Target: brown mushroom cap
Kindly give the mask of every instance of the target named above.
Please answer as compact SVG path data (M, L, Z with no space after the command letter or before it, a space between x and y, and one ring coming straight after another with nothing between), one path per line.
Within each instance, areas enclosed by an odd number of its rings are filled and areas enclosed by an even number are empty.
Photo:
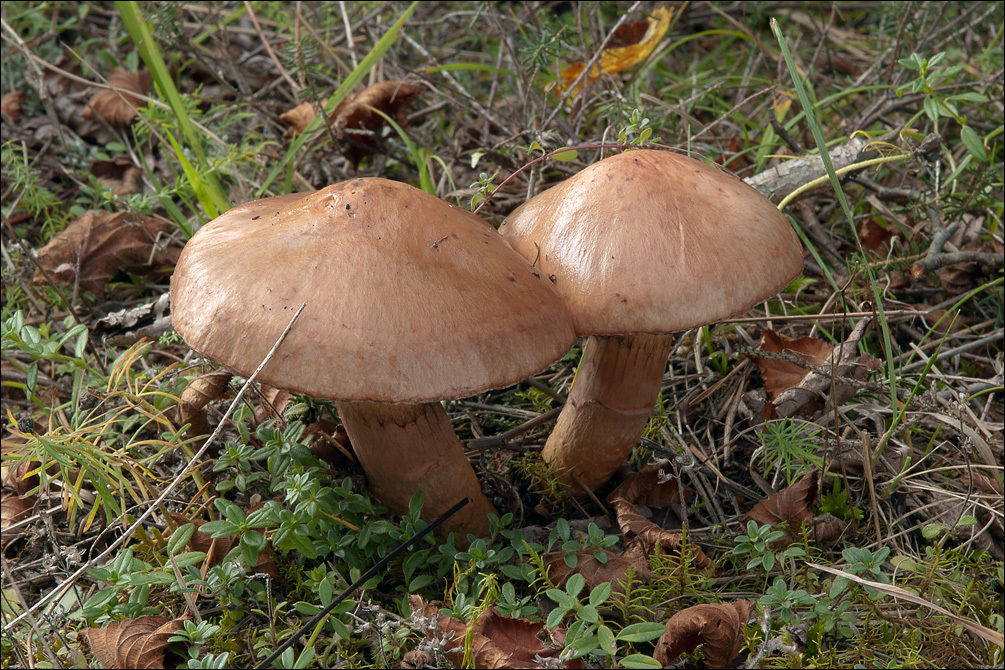
M556 287L571 309L579 334L666 333L716 321L746 309L783 288L802 270L802 249L787 220L772 203L738 179L702 162L664 151L632 150L603 159L523 204L505 220L498 231L545 275L553 275Z
M282 388L339 400L414 403L468 396L487 389L508 386L544 368L565 353L575 340L569 313L550 283L481 219L404 183L368 178L339 183L311 194L270 198L236 207L204 226L186 245L171 282L172 319L174 327L192 348L246 376L258 366L302 302L308 306L259 379Z

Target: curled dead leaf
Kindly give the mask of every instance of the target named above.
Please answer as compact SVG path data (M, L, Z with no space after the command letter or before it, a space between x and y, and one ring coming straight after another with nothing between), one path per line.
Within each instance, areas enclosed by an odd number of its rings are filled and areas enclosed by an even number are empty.
M813 537L816 542L825 543L839 537L845 528L846 523L830 515L826 515L815 521L813 511L818 506L820 493L817 481L818 472L811 472L801 478L793 484L758 504L744 517L744 521L752 519L762 525L766 524L776 526L784 524L783 531L787 534L773 546L787 546L798 539L804 524L813 524Z
M423 91L422 86L400 81L386 81L375 84L348 96L337 106L329 118L337 138L342 144L343 154L355 167L365 156L379 153L383 146L382 132L387 123L381 113L391 118L402 128L406 127L408 107ZM280 116L280 121L289 125L294 133L303 132L316 115L314 106L309 103L302 103Z
M167 245L171 228L168 222L154 217L124 213L115 214L103 211L88 211L56 236L37 253L40 265L56 280L66 285L72 285L76 276L82 290L98 294L104 291L106 285L120 270L140 274L155 273L174 266L180 253L179 248ZM37 270L32 282L40 285L46 282L44 274Z
M865 378L869 372L879 367L879 362L867 354L859 355L857 347L872 319L866 318L859 321L843 343L835 348L824 342L810 338L789 339L770 331L764 331L760 348L764 355L754 357L772 401L768 414L781 418L802 414L813 414L844 402L854 396L857 391L856 382ZM805 368L791 358L805 360ZM830 394L833 382L834 395Z
M654 50L669 28L673 14L673 9L668 7L658 7L644 20L625 24L619 27L609 44L586 77L590 81L594 81L605 75L621 72L645 60ZM571 65L561 72L559 81L560 93L570 88L586 67L585 63L578 62ZM580 91L578 87L572 91L574 95Z
M184 619L169 619L163 616L149 615L121 621L113 621L104 628L91 628L81 631L98 661L105 668L124 668L143 669L164 668L169 638L176 632L182 629Z
M26 97L24 91L14 91L0 98L0 113L8 117L15 125L20 120L22 105Z
M573 574L580 574L585 578L587 591L603 583L611 583L613 593L624 593L624 586L632 576L646 583L654 576L646 562L645 555L641 550L618 555L606 550L598 550L604 557L604 561L598 560L595 551L584 550L573 552L576 558L576 567L570 568L565 560L565 552L554 552L545 556L545 564L551 581L560 587L564 585Z
M205 414L204 407L209 403L217 399L227 390L232 374L225 371L214 371L202 375L192 380L181 393L179 397L180 401L176 408L176 420L178 425L191 424L187 432L190 437L207 436L211 433Z
M141 183L142 170L130 161L94 161L89 172L96 177L101 184L107 187L116 195L123 196L139 192Z
M471 648L475 667L494 669L527 668L546 668L536 659L556 659L562 651L561 647L545 644L541 637L552 633L541 623L503 616L491 607L481 613L471 627ZM451 617L441 614L437 608L417 595L409 595L409 601L413 610L413 617L428 635L440 639L447 638L442 647L448 649L445 658L459 668L463 660L464 638L468 631L468 625ZM428 660L427 655L417 651L409 656L409 662L413 665ZM577 660L558 666L550 665L546 667L583 668L582 662Z
M279 121L290 127L286 135L299 134L304 131L316 115L313 104L308 102L303 102L279 116Z
M689 607L675 614L668 622L666 631L657 642L653 655L654 659L666 666L672 665L682 653L692 653L699 645L703 645L705 665L710 668L724 668L730 665L739 653L743 644L743 630L754 606L751 601L742 600L721 604L702 604Z
M660 475L662 463L654 462L647 465L620 484L607 498L613 508L627 548L636 543L644 557L659 549L664 555L679 552L684 537L679 531L682 527L682 507L691 499L691 492L681 487L677 478ZM711 572L715 569L714 563L698 547L690 545L693 563L700 569ZM644 505L653 510L654 519L660 510L663 526L640 514L637 505Z
M833 349L831 345L819 339L810 337L791 338L771 330L764 330L758 350L762 352L795 355L816 367L823 366ZM790 361L766 356L754 358L754 361L764 380L765 388L773 401L782 392L798 385L808 373L808 369Z
M109 87L101 90L93 96L84 112L84 117L90 119L99 117L111 125L122 126L129 125L136 116L138 108L144 104L141 96L146 96L150 89L151 79L149 71L145 70L130 72L122 68L114 68L108 79Z
M32 510L37 497L35 496L21 496L5 488L0 492L0 526L6 531L11 525L30 516ZM4 537L4 544L9 540Z

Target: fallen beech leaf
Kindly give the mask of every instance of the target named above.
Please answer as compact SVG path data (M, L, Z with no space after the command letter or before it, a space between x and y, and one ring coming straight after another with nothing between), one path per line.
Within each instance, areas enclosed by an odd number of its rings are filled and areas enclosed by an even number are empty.
M676 531L682 529L681 508L691 497L691 491L681 491L677 478L661 476L661 463L657 461L649 464L623 482L607 498L614 510L627 548L637 542L644 557L652 553L658 548L665 555L678 552L684 536ZM669 519L671 528L661 526L641 514L635 505L645 505L655 510L664 509L664 519L668 510L674 515ZM695 565L709 572L714 571L714 563L697 546L690 546Z
M587 76L589 81L594 81L605 75L621 72L641 62L650 55L669 28L673 12L672 8L660 7L654 10L651 16L642 21L628 23L619 28L611 42L616 45L604 50L597 62ZM586 66L583 62L576 62L560 73L560 92L572 86ZM578 87L572 90L574 95L580 91Z
M10 525L30 516L35 501L37 497L33 496L23 497L5 488L0 495L0 525L6 530ZM5 538L4 543L6 544L9 540Z
M763 525L767 524L777 526L784 523L785 527L780 529L787 534L772 546L787 546L800 537L801 529L805 523L813 523L814 517L812 510L818 506L820 493L816 478L818 473L811 472L799 479L795 483L756 505L742 520L752 519ZM825 515L814 525L813 536L815 541L825 543L838 537L844 530L846 523L830 515Z
M316 115L313 104L308 102L303 102L279 116L279 121L291 127L287 132L287 137L291 134L299 134L304 131Z
M117 132L105 121L96 119L85 113L88 108L88 101L94 96L94 89L82 76L79 62L63 56L53 67L48 67L44 70L43 82L58 120L72 128L81 137L91 138L101 145L120 139ZM50 124L48 132L54 135L59 134Z
M408 106L423 92L422 86L400 81L386 81L375 84L348 96L337 106L329 117L337 139L343 144L343 154L356 167L362 158L379 152L383 145L382 129L387 125L385 120L375 109L391 118L402 128L406 127ZM316 115L314 106L309 103L302 103L279 117L281 121L291 126L291 131L295 133L303 132Z
M471 647L475 667L495 669L524 668L541 668L546 666L536 663L535 658L550 659L557 658L562 651L561 647L546 645L541 639L541 635L548 634L554 641L554 637L542 623L502 616L491 607L481 613L471 628ZM409 601L413 610L413 618L418 618L423 629L429 636L444 640L442 647L447 649L446 658L457 667L462 667L464 639L468 631L468 625L451 617L441 614L437 608L417 595L409 595ZM409 659L413 667L428 660L422 653L410 653ZM549 667L582 668L582 661L575 660L560 666Z
M625 585L634 568L634 577L646 583L654 576L646 562L644 552L640 550L619 555L606 550L600 550L607 559L603 563L596 558L594 551L588 550L573 552L577 559L576 568L570 568L565 561L565 552L554 552L545 556L545 563L551 581L561 588L573 574L580 574L585 578L587 590L591 590L601 583L611 583L613 593L623 593Z
M871 217L866 217L861 223L858 235L864 249L885 257L890 248L891 241L897 234L880 225Z
M145 103L137 94L144 97L150 91L151 79L149 71L145 70L130 72L122 68L114 68L108 79L108 84L111 88L102 89L92 97L84 113L84 118L93 119L97 116L112 125L123 126L129 125L136 116L138 108Z
M812 337L790 338L771 330L764 330L758 350L769 353L782 353L795 355L818 367L823 365L834 348L824 341ZM764 380L765 388L773 401L782 392L798 385L807 374L808 369L791 362L766 356L754 358L754 361Z
M21 115L22 104L26 97L23 91L14 91L0 98L0 113L8 117L12 123L18 123Z
M94 161L89 172L96 177L101 184L111 189L112 193L119 196L123 196L139 192L142 170L130 161Z
M162 616L149 615L121 621L113 621L104 628L91 628L81 631L99 662L105 668L126 668L143 669L164 668L168 639L176 632L182 629L184 619L176 619L172 620Z
M755 362L765 379L766 388L773 397L771 405L775 416L782 418L793 416L798 413L811 414L841 404L855 395L857 388L853 380L862 380L869 372L878 368L879 362L871 356L858 354L857 345L872 320L870 316L859 321L843 343L834 349L825 343L808 338L788 340L770 331L764 331L760 350L765 352L765 356L755 356ZM774 346L784 353L796 355L820 370L805 370L800 366L772 355ZM831 395L832 381L836 392ZM795 380L797 373L802 375L799 381Z
M673 506L675 510L690 501L692 495L689 490L680 488L678 479L661 475L661 471L667 467L665 462L655 461L646 465L637 472L629 476L610 493L607 500L612 501L619 498L636 505L644 505L652 507L669 507Z
M741 600L728 603L694 605L678 612L667 622L667 630L658 641L653 653L653 658L665 666L672 664L682 653L692 653L699 645L703 645L705 666L711 668L725 668L737 657L743 645L743 629L753 609L753 602Z
M178 248L165 245L171 227L168 222L153 217L123 213L114 214L103 211L88 211L52 239L37 255L40 263L52 277L66 285L72 285L79 266L79 288L97 294L102 292L107 284L119 270L142 274L154 273L174 266L180 253ZM41 271L37 271L32 282L42 284L47 281Z
M202 375L192 380L181 393L179 397L180 402L176 407L176 420L178 425L191 424L187 432L190 437L207 436L211 433L205 414L204 407L209 403L217 399L227 390L232 374L225 371L214 371Z

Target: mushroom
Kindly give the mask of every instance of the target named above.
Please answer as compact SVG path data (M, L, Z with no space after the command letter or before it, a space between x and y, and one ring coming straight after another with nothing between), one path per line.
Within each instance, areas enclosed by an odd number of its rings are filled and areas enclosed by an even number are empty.
M532 198L507 217L498 231L545 275L550 277L572 311L577 334L588 336L571 392L541 455L567 484L578 478L591 491L605 483L625 459L642 434L659 393L670 348L672 332L713 322L744 310L779 291L802 269L802 249L787 220L774 205L742 181L712 166L672 153L650 150L631 150L599 161L560 184Z
M370 177L335 184L314 193L273 197L236 207L204 226L185 246L171 282L173 327L193 349L246 377L257 367L301 303L306 309L258 380L307 395L333 399L374 496L395 514L404 514L415 491L424 490L423 518L431 521L465 496L473 501L448 523L448 529L485 535L493 508L482 491L440 400L461 398L489 389L505 387L540 371L566 353L575 340L571 316L552 286L484 221L410 185Z

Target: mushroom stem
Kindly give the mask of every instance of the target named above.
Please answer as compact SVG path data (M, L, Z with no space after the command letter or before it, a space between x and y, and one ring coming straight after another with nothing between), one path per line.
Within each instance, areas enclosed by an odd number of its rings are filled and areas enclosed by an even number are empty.
M416 491L424 490L425 498L421 516L428 523L465 497L472 501L443 526L443 536L453 530L458 532L457 542L465 544L467 532L483 538L489 531L488 514L497 512L485 496L442 405L437 402L418 404L396 404L337 401L336 406L357 457L367 476L371 493L394 514L407 514L410 499Z
M573 484L573 472L585 486L593 490L603 485L624 461L641 436L659 394L672 340L671 334L635 334L610 336L590 336L585 345L581 363L569 395L555 427L542 452L543 459L553 467L562 481Z

